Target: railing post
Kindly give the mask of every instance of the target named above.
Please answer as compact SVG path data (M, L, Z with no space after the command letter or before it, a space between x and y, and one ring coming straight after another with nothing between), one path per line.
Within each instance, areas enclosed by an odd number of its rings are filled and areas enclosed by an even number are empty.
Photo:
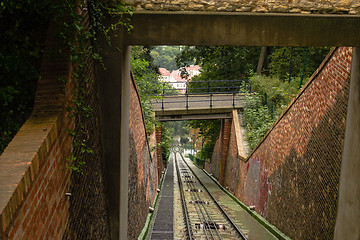
M233 92L233 108L235 108L235 92Z
M188 103L188 94L186 92L186 109L188 112L188 106L189 108Z
M163 83L162 96L162 112L164 112L164 95L165 87L165 83Z
M212 102L212 98L213 94L211 92L210 97L210 108L212 111L212 106L213 106Z

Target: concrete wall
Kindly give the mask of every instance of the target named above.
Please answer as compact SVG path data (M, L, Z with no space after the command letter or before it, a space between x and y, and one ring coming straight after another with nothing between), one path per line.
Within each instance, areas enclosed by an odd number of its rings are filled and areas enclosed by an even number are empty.
M345 0L341 1L326 1L298 0L294 1L282 0L255 0L251 1L247 0L232 0L228 1L220 0L222 1L210 0L205 1L203 0L126 0L125 2L135 6L136 10L165 11L212 11L235 12L257 12L268 13L266 12L277 13L339 13L360 14L360 4L356 1Z
M335 224L341 162L343 149L349 89L349 76L351 63L352 49L343 47L333 51L314 74L302 90L248 158L244 162L238 157L235 134L231 134L225 171L224 186L228 186L230 191L238 198L246 204L256 206L256 211L290 237L296 239L332 239ZM217 166L219 160L216 158L221 140L217 141L211 165ZM210 166L209 170L216 176L218 169ZM235 130L233 124L231 133Z

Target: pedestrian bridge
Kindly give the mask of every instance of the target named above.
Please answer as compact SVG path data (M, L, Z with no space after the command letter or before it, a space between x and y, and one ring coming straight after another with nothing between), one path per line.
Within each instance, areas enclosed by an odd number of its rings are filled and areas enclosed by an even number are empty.
M210 81L195 81L189 82L185 88L180 88L176 89L163 87L161 98L157 99L152 102L156 120L161 121L171 121L197 119L217 119L232 118L231 113L233 109L238 109L244 107L245 96L251 92L251 87L248 80L212 80Z

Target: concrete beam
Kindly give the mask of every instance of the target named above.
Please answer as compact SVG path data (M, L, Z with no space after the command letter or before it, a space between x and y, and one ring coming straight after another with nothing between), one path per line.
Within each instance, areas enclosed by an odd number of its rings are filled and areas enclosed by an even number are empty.
M217 108L209 109L211 108L195 109L191 109L187 110L182 108L180 109L174 109L161 111L161 109L154 109L156 117L169 116L189 115L199 115L212 114L216 114L231 113L233 109L232 107L227 107L229 108Z
M96 72L97 85L99 89L99 95L101 118L101 122L103 157L105 159L106 181L108 202L109 204L108 208L110 228L111 239L118 240L119 232L120 198L120 138L121 114L120 110L122 109L121 103L122 75L122 66L124 61L124 57L123 53L108 45L107 39L101 39L101 45L103 49L103 62L106 67L106 71L101 65L97 66L97 74ZM121 41L118 46L122 46Z
M349 100L346 124L345 138L343 155L341 167L340 184L337 216L335 230L334 239L338 240L343 239L360 239L360 230L359 226L360 222L360 183L359 179L360 173L360 47L355 47L353 51L353 56L351 74L350 89Z
M111 239L115 240L120 239L127 239L128 215L128 186L129 142L129 111L130 77L130 58L131 48L123 45L121 34L117 37L112 35L114 42L110 47L106 39L101 39L102 53L103 62L106 67L106 69L98 65L96 76L99 93L101 119L103 156L105 160L107 190L107 194L109 205L108 209L110 226Z
M128 46L123 48L123 69L122 76L121 99L121 127L120 131L121 135L120 142L120 193L119 191L120 199L120 228L119 239L128 239L127 229L128 231L128 202L129 162L129 119L130 97L130 84L131 78L130 74L131 68L130 61L131 51L131 47Z
M194 120L200 120L219 119L230 119L232 118L230 113L219 113L217 114L195 114L175 115L168 115L156 116L156 120L161 122L162 121L175 121Z
M301 14L277 14L255 13L240 13L208 12L154 12L146 11L140 12L136 11L133 16L131 22L134 28L131 34L125 34L125 43L129 45L228 45L251 46L354 46L358 45L360 37L360 16L356 15L345 15L313 14L309 15Z

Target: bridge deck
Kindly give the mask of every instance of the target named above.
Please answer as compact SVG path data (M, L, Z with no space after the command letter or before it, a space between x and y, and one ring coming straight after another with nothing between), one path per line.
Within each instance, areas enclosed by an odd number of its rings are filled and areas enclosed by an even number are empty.
M214 94L192 95L181 95L165 96L163 100L159 100L153 103L155 113L157 120L162 121L176 120L199 119L209 119L230 118L232 109L238 109L244 107L244 94L237 93L235 94Z

